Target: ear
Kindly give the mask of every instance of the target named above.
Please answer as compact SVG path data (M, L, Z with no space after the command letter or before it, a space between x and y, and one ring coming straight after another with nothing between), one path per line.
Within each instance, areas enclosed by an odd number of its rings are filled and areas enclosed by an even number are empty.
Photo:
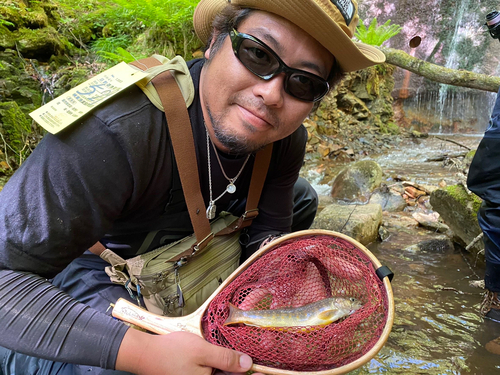
M206 50L204 54L205 57L208 61L210 58L211 51L215 40L217 39L218 35L219 34L217 30L214 29L210 40L210 44L208 48Z

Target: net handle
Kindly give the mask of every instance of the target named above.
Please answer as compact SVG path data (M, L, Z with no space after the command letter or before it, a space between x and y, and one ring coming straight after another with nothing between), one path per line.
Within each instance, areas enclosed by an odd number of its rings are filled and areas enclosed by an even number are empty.
M220 292L240 274L259 258L266 254L269 250L291 239L317 235L322 235L340 238L350 243L364 253L370 259L376 270L382 266L378 260L367 248L357 241L343 234L327 230L303 230L280 237L261 248L256 252L234 271L200 307L190 315L179 317L167 317L154 314L120 297L113 308L112 315L117 318L158 334L166 334L178 331L187 331L203 337L201 326L201 321L204 313L210 303L215 297ZM345 374L358 368L367 362L377 354L385 344L392 328L394 319L394 301L391 284L388 277L384 277L383 281L388 299L388 313L385 327L377 343L365 354L356 360L345 365L331 370L307 372L277 369L256 364L252 365L252 371L264 373L270 375L336 375Z

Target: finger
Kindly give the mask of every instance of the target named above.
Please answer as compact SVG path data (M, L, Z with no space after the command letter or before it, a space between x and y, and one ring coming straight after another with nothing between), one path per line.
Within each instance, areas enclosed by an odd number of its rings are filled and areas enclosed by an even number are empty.
M231 372L238 373L244 373L252 368L252 359L246 354L229 349L217 346L207 343L207 348L204 352L201 365L210 367L231 373Z

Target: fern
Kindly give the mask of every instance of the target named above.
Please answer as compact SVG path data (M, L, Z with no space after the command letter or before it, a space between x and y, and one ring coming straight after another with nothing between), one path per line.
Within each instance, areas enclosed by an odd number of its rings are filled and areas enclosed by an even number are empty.
M138 59L138 58L147 57L145 56L140 56L137 58L132 54L128 51L120 47L117 47L115 51L116 52L102 51L104 50L97 51L97 54L107 60L109 60L114 63L123 62L129 63Z
M0 26L13 27L15 26L15 24L9 21L3 20L5 19L0 19Z
M403 28L399 25L395 24L391 25L391 20L390 19L382 25L378 26L377 18L374 18L367 29L363 22L360 22L357 28L355 36L363 43L378 46L380 46L386 41L392 37L400 33Z

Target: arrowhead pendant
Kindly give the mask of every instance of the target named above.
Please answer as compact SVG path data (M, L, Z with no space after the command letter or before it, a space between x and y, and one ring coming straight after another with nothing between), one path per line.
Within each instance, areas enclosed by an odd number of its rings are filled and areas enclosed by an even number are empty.
M216 211L216 207L214 203L214 202L211 201L206 211L206 215L207 219L211 220L215 218Z

